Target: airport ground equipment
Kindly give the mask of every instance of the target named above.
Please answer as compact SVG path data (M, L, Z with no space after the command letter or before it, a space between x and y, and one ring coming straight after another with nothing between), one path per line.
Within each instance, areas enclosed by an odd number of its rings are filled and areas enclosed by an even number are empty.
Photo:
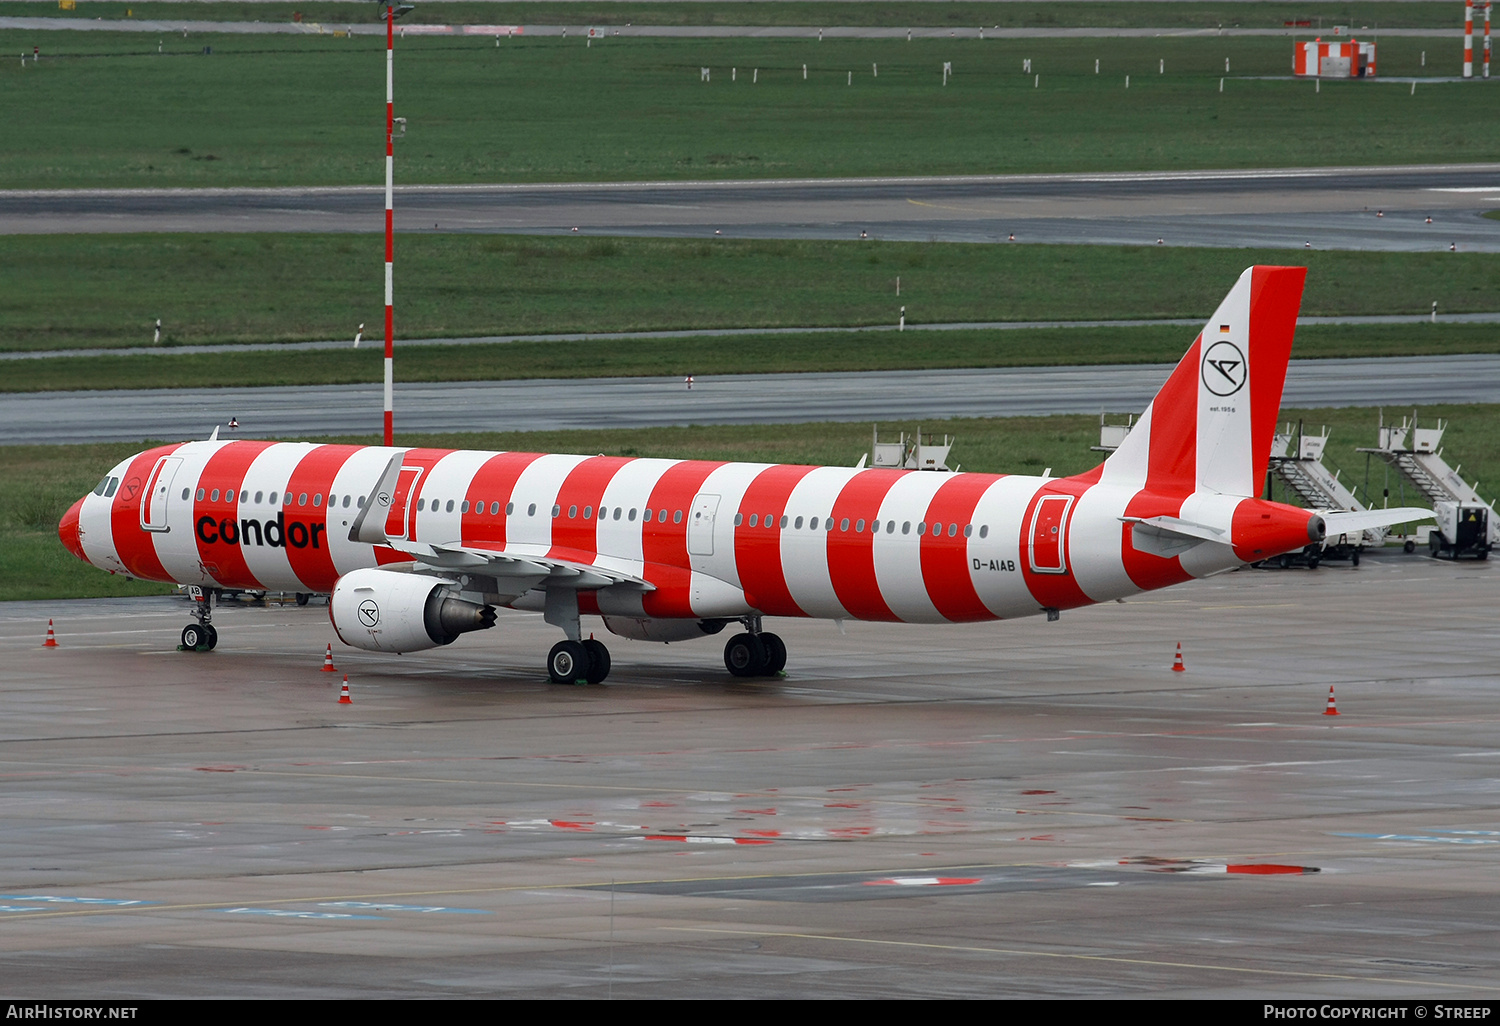
M946 462L955 439L945 435L942 443L924 442L920 427L912 440L902 431L897 442L881 442L877 425L873 427L870 467L947 472L957 472L959 467L949 467Z
M1377 446L1358 450L1377 456L1396 469L1430 501L1437 512L1438 523L1427 534L1431 554L1448 556L1471 555L1483 560L1500 539L1500 518L1496 517L1493 503L1483 499L1477 490L1478 482L1471 484L1461 476L1461 465L1451 468L1442 456L1441 442L1449 423L1439 420L1435 428L1419 427L1415 411L1409 420L1404 417L1400 426L1379 425Z
M1295 427L1289 423L1273 437L1269 468L1301 501L1305 507L1321 511L1364 511L1367 507L1355 496L1354 489L1341 483L1341 471L1330 472L1322 461L1330 434L1325 427L1319 435L1305 435L1300 422ZM1278 566L1287 567L1301 563L1314 568L1324 559L1348 559L1356 566L1365 547L1377 547L1385 543L1386 528L1368 528L1362 531L1330 537L1320 544L1307 546L1300 555L1289 553L1279 558Z

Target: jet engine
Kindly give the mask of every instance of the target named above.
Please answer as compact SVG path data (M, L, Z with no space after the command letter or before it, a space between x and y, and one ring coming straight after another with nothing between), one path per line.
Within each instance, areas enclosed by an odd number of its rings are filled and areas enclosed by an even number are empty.
M342 643L365 650L402 653L451 644L461 633L490 628L495 624L495 608L456 597L457 581L425 575L367 568L349 572L336 582L329 604L329 617Z

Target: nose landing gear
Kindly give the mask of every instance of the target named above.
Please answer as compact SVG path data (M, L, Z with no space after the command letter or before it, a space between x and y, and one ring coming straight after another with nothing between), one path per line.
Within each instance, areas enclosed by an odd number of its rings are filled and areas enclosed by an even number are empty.
M217 646L218 633L211 622L211 609L215 592L195 586L189 586L188 591L194 602L193 615L197 622L184 628L181 635L180 651L211 651Z

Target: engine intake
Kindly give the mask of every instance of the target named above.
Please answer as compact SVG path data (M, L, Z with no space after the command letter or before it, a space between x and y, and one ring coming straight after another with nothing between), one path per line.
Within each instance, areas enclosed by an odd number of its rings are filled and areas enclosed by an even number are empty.
M417 651L449 644L464 633L493 627L496 617L494 608L459 598L454 594L459 585L455 581L423 575L368 568L345 574L334 586L329 605L329 617L342 643L369 651L398 652Z

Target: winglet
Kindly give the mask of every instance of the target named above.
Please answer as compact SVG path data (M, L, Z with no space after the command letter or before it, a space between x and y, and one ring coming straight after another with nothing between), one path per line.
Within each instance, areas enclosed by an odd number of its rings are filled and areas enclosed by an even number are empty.
M405 455L405 449L393 454L365 504L361 509L351 527L349 537L351 541L369 544L384 544L388 542L385 521L390 508ZM378 511L372 518L372 511Z

